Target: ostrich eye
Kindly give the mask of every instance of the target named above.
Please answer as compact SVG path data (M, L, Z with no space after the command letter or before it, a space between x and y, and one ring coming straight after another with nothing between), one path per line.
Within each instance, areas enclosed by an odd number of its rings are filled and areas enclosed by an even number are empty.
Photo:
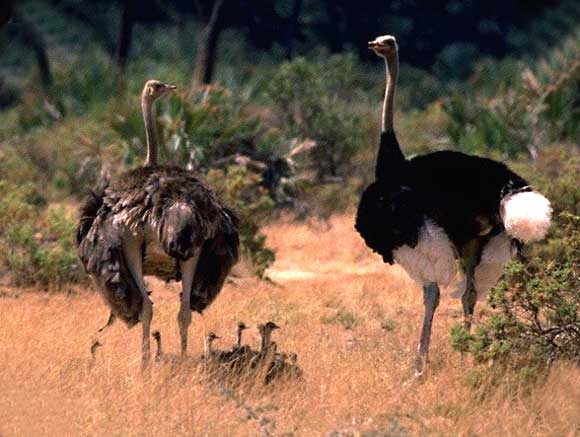
M394 41L391 39L387 40L386 39L386 44L391 47L395 46L394 45Z

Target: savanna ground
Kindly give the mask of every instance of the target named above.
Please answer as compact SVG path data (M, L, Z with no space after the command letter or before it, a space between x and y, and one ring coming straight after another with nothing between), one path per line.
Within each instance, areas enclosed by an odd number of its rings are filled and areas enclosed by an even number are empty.
M580 371L577 367L555 366L546 381L525 390L496 388L486 393L473 388L468 379L473 366L470 358L452 350L449 338L450 327L461 319L460 301L450 296L453 290L445 291L435 320L430 367L425 379L408 384L423 311L420 291L398 267L385 266L376 255L371 254L354 231L352 214L332 217L329 228L318 223L298 224L282 221L266 227L270 245L277 250L277 261L269 272L270 282L238 275L231 280L204 317L207 328L223 335L217 347L228 349L233 341L234 324L241 319L253 327L245 339L256 348L259 344L255 326L271 319L283 328L273 336L281 350L296 352L304 375L304 383L291 382L266 388L248 383L228 397L191 365L176 369L164 363L153 363L148 376L141 373L139 360L140 328L128 330L119 323L105 335L94 366L90 370L89 345L95 331L109 315L98 295L87 288L53 295L3 287L0 302L0 433L1 437L31 435L120 435L143 436L184 435L283 435L312 436L340 432L334 435L412 436L419 435L520 436L544 435L565 436L580 435ZM176 321L179 286L149 280L155 305L153 328L163 332L166 351L177 352L178 340ZM189 352L197 355L203 350L201 317L194 315ZM478 306L479 314L486 312L484 302ZM239 402L253 410L251 415Z

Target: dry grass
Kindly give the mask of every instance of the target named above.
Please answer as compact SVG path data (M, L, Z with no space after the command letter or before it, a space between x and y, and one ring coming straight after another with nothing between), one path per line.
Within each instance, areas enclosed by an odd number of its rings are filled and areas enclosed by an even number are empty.
M329 231L304 225L278 223L267 229L271 244L278 249L278 261L270 274L275 284L244 278L229 284L204 317L207 328L222 334L221 348L230 348L235 324L240 319L252 325L271 319L284 328L273 335L281 350L297 352L307 382L265 389L248 385L235 393L238 402L207 382L195 367L185 366L177 373L169 365L155 364L147 376L139 372L139 327L130 331L118 324L105 335L95 366L89 370L89 344L94 331L107 319L107 310L95 294L85 290L71 296L22 293L17 299L5 291L0 299L0 435L115 435L148 436L179 435L281 435L318 436L333 431L379 431L388 435L476 435L481 436L580 435L580 369L563 366L553 370L546 383L537 385L526 396L499 389L483 397L465 382L473 364L450 348L448 330L460 317L460 302L446 294L436 316L430 369L425 381L406 386L422 314L421 294L400 269L383 265L377 257L369 253L353 230L352 217L333 217ZM178 343L176 320L179 288L151 280L155 305L154 327L162 331L167 351L176 351ZM202 318L193 316L191 353L202 351ZM254 329L246 338L255 346L259 341ZM251 408L252 415L239 402Z

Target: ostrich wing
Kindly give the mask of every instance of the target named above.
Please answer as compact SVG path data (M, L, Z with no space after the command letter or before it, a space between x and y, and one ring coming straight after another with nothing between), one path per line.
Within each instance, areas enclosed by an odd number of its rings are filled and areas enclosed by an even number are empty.
M239 239L238 227L239 225L239 218L230 210L224 208L221 225L215 237L205 241L202 248L195 275L194 282L194 290L191 297L191 309L200 313L208 306L210 305L221 290L225 280L231 269L238 259Z
M121 243L122 231L113 222L110 210L103 202L103 197L96 193L91 193L85 200L81 206L81 217L77 230L77 240L79 256L87 272L94 278L100 289L113 314L125 321L130 327L138 323L142 304L142 297L138 286L131 274L124 256Z
M423 215L417 193L409 188L402 186L396 186L389 188L375 182L364 191L358 208L355 227L370 248L381 255L386 263L393 264L393 250L405 244L411 247L415 247L418 240L418 233L423 221Z

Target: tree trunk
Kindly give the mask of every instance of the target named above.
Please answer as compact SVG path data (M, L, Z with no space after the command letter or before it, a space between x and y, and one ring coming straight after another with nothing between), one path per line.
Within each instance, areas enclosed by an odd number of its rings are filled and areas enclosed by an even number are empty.
M192 80L192 91L201 86L210 84L213 76L218 38L221 31L220 19L220 13L225 0L215 0L209 20L206 26L202 32L199 39L195 64Z
M40 78L43 86L46 89L50 88L53 82L51 70L44 39L41 33L37 31L33 24L27 20L17 11L13 11L13 17L20 25L20 35L25 44L31 47L35 55L39 71Z
M292 12L288 28L286 58L290 60L294 55L294 44L297 37L297 33L299 26L299 21L302 8L303 4L303 0L294 0Z
M117 48L115 56L115 63L120 73L124 73L131 48L132 40L133 28L135 21L135 12L136 0L126 0L123 10L120 29L118 39Z
M0 3L0 28L9 22L12 17L14 8L13 0L5 0L1 2Z

